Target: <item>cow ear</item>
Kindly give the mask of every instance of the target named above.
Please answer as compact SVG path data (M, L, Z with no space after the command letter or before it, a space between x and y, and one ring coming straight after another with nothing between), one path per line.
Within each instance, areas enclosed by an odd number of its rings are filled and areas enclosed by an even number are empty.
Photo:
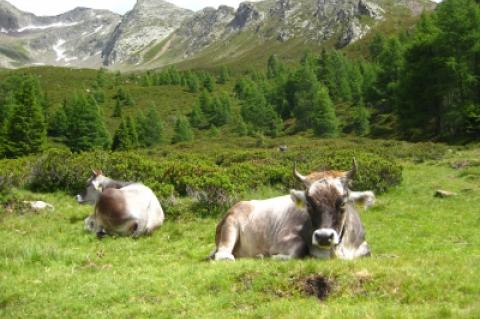
M100 170L96 170L92 169L94 176L98 177L99 176L103 175L103 172Z
M306 195L305 191L291 190L290 189L290 193L292 200L298 208L302 208L306 206L307 201L306 199Z

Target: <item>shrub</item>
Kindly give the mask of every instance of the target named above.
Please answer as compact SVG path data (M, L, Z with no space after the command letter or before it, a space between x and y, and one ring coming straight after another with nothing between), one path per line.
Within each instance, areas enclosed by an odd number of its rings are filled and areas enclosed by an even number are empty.
M35 191L49 192L54 191L63 191L74 194L83 189L92 169L101 169L105 175L118 180L131 181L140 181L151 188L159 197L166 210L176 209L173 205L177 196L188 196L197 202L197 207L204 214L208 212L219 212L237 200L242 199L242 194L268 186L281 187L286 193L290 188L298 187L292 173L293 162L297 160L300 171L305 174L312 171L325 169L348 170L351 166L352 157L356 157L359 164L359 171L352 188L356 190L370 189L381 193L402 182L401 167L392 160L371 152L364 152L356 150L342 150L334 146L321 148L297 148L283 154L275 150L247 151L229 151L205 153L173 153L161 158L148 158L138 152L113 152L99 151L79 153L72 153L68 150L52 149L37 158L30 158L0 161L0 188L17 187L26 186Z

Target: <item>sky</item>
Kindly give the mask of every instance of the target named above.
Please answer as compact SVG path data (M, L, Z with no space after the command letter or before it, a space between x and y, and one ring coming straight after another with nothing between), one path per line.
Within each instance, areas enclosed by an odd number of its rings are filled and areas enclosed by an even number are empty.
M108 9L118 13L123 14L132 8L136 2L136 0L6 0L21 10L33 13L37 15L56 15L67 11L79 6L100 9ZM217 7L222 4L237 8L236 7L244 0L166 0L180 7L187 8L196 11L208 6Z

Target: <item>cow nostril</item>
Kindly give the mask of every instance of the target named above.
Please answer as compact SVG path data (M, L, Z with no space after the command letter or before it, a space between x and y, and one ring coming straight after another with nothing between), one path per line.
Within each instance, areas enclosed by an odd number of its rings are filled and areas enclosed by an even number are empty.
M332 232L329 236L329 239L333 239L334 238L334 234Z

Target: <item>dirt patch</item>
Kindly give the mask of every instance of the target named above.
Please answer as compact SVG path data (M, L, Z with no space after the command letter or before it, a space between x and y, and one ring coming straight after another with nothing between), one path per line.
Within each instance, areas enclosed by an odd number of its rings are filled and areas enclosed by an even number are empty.
M306 294L312 296L316 296L320 300L325 300L333 290L334 283L332 280L325 277L321 275L314 275L303 279L303 290Z

